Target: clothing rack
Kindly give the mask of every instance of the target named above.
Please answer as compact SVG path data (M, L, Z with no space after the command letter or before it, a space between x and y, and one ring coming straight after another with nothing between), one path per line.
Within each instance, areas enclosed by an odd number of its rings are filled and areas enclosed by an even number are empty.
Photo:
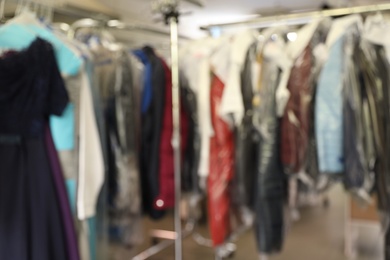
M151 247L133 258L133 260L143 260L160 252L174 243L175 247L175 260L182 260L182 242L183 238L188 236L193 232L195 225L195 221L191 220L188 222L183 230L180 216L181 208L180 202L181 198L181 160L180 115L180 97L179 74L179 41L178 25L180 13L178 9L180 0L158 0L153 3L154 12L160 13L163 17L166 24L170 26L171 56L172 90L172 104L173 124L172 145L174 153L175 206L174 211L174 232L168 232L172 235L168 237L159 236L162 238L168 239L156 245ZM184 0L197 6L203 6L201 2L197 0ZM160 231L162 234L164 231Z
M236 28L240 27L245 28L254 28L258 29L277 26L280 25L299 25L306 24L314 20L319 18L330 17L334 17L352 14L359 14L373 12L390 11L390 3L385 3L383 4L379 4L359 6L354 7L338 8L326 10L297 13L290 13L278 15L266 16L239 22L228 23L214 24L207 25L200 27L203 30L211 31L217 28Z
M164 36L170 36L171 46L171 52L172 92L173 133L172 144L174 152L174 166L175 188L174 231L154 230L150 233L154 239L165 239L161 242L156 244L142 252L133 258L133 260L143 260L148 258L175 244L175 259L182 260L182 239L192 233L195 225L193 221L189 221L183 230L180 216L181 182L181 155L180 132L180 98L179 75L179 69L178 42L179 38L184 39L190 39L179 35L178 30L178 21L179 15L178 8L179 2L174 0L160 0L155 3L155 9L163 14L166 24L170 24L170 32L156 29L152 27L141 25L129 24L116 20L99 20L87 18L76 21L70 28L68 32L68 37L73 39L78 30L84 28L107 29L114 29L128 31L144 31ZM202 4L196 0L191 0L187 2L201 6Z
M386 11L390 11L390 3L384 3L382 4L378 4L359 6L354 7L336 8L327 10L296 13L290 13L277 15L263 16L245 21L228 23L212 24L199 27L200 29L208 31L212 36L215 32L220 33L224 29L248 29L246 28L259 29L273 27L284 25L303 25L311 22L317 19L328 17L335 17L354 14L360 14ZM260 253L259 260L268 260L269 256L266 254ZM223 258L219 257L218 260Z
M68 34L69 38L74 38L76 32L80 29L84 28L107 29L120 30L132 32L133 31L147 32L150 33L167 37L169 37L170 33L166 31L154 28L154 27L144 25L124 23L124 22L117 20L101 20L88 18L84 18L79 20L72 24ZM188 39L190 38L180 35L179 37L182 39Z

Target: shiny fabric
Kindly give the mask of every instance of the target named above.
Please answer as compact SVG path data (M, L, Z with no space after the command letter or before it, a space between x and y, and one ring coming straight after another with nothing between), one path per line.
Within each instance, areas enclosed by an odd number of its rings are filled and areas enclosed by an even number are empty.
M282 248L285 230L284 223L284 215L283 211L286 192L285 177L281 164L279 146L280 135L279 120L277 117L275 93L280 79L280 71L276 65L271 61L264 59L262 63L261 81L261 85L256 94L254 112L253 118L259 140L258 150L255 209L255 227L254 229L257 241L257 245L259 252L269 254L280 251Z
M372 119L364 110L368 103L366 90L367 86L365 86L362 78L361 71L365 69L360 62L361 51L358 45L357 39L351 36L346 44L346 55L345 59L346 65L346 77L343 91L344 103L343 114L344 112L344 140L345 162L345 167L344 184L346 188L357 193L363 192L366 194L370 193L373 186L374 179L371 173L373 170L373 163L375 160L372 147L374 143L372 132L364 125Z
M212 124L214 128L215 134L211 139L210 144L210 171L208 179L208 215L211 237L214 247L219 246L224 243L231 231L230 214L231 199L229 192L231 181L234 175L234 137L233 133L226 122L218 116L218 108L221 104L221 100L224 88L224 84L215 74L212 79L210 96L211 100L211 112Z
M376 191L378 195L378 204L379 210L386 214L390 211L390 201L389 196L390 192L388 188L390 181L388 175L389 168L388 153L390 138L389 124L390 120L389 105L389 80L388 72L389 68L386 56L385 51L382 47L367 45L361 62L364 67L363 76L366 88L369 107L371 117L371 121L375 142L376 160L374 165L374 169L376 177Z
M254 194L256 174L257 148L258 145L255 139L255 130L252 123L253 109L252 105L253 95L253 79L252 68L253 62L256 62L256 54L257 44L253 44L248 50L244 66L241 75L241 88L243 99L244 109L244 117L241 125L236 128L235 135L235 173L232 184L232 204L240 213L243 221L249 209L252 209L254 205Z
M377 161L375 165L376 181L376 190L378 198L378 208L385 217L383 220L384 224L387 228L385 238L385 259L388 259L390 255L390 230L388 226L389 221L390 203L390 178L389 176L390 164L388 157L390 146L390 80L389 71L390 69L385 49L381 46L374 46L370 48L371 52L368 58L369 62L366 63L370 69L365 76L366 83L371 83L368 87L369 97L372 116L372 123L376 140Z
M312 81L311 74L313 65L312 54L312 48L309 44L295 62L291 72L291 75L287 87L290 93L290 97L287 103L284 115L281 121L281 159L286 172L287 173L298 173L305 169L307 158L309 142L310 137L309 133L311 121L310 120L310 108L312 97Z
M329 56L320 74L317 88L315 104L315 126L318 154L319 171L322 173L335 174L342 173L344 170L343 133L343 117L342 113L343 105L343 98L342 94L343 82L344 53L343 49L344 43L344 37L342 37L330 48Z
M378 160L378 164L383 164L384 172L378 172L377 180L378 186L379 202L382 211L389 214L390 210L390 178L389 174L390 168L390 162L388 159L388 155L390 151L390 77L389 73L390 69L385 49L380 46L375 46L375 52L377 57L377 61L378 75L382 83L381 87L383 96L377 96L378 103L382 106L382 125L384 132L385 141L382 145L383 153L379 153ZM378 151L381 151L378 146ZM383 168L378 165L378 168ZM390 241L388 241L387 244L388 245Z
M308 135L309 133L309 139L307 155L306 168L306 173L309 177L314 183L318 183L320 175L318 165L317 144L315 134L315 106L317 87L317 83L322 67L322 62L320 58L314 55L314 61L311 78L312 78L312 85L311 100L309 108L309 119L310 125ZM320 24L320 27L314 35L311 44L313 46L317 46L325 41L328 31L328 26L325 24Z
M201 193L199 185L199 177L198 172L200 160L200 132L198 119L197 106L197 97L190 87L185 77L181 74L180 80L181 88L181 95L183 103L183 108L186 112L188 117L188 128L187 145L184 156L183 161L182 186L182 190L185 192L189 192L195 194L199 194Z

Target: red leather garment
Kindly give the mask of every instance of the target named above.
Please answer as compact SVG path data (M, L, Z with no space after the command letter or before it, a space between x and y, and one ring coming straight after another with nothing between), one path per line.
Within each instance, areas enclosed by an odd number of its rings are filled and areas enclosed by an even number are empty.
M159 195L156 197L154 205L155 209L164 209L173 208L175 203L175 192L174 169L174 153L172 145L173 127L172 102L172 82L171 71L163 59L162 61L165 72L166 84L165 99L162 130L161 133L160 150L159 154L160 156L159 179ZM188 132L188 128L189 120L188 115L181 104L180 114L181 126L181 154L183 159L184 152L186 148L186 143Z
M281 156L282 162L287 173L297 173L302 170L305 166L309 141L310 113L310 106L312 98L312 83L311 79L312 59L311 48L309 44L297 59L293 68L291 74L288 84L288 89L291 95L287 104L284 115L281 122Z
M232 180L234 172L234 137L233 133L226 122L221 119L218 115L218 109L219 109L224 88L224 84L217 76L213 76L210 95L211 101L211 114L212 124L214 128L215 135L211 138L210 145L210 170L208 180L208 206L209 222L212 241L214 246L218 246L224 243L231 231L230 216L230 212L231 200L229 190L229 186Z

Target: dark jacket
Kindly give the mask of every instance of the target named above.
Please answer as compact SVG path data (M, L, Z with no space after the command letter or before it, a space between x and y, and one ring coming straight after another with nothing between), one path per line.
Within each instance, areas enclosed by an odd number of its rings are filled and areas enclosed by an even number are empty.
M142 130L141 135L140 162L141 180L143 204L144 212L148 213L153 219L158 219L164 216L164 211L160 210L156 210L154 206L155 200L159 194L160 185L159 180L159 176L160 158L159 160L160 151L161 131L163 124L163 117L165 102L166 81L164 67L162 61L157 57L152 49L146 46L142 51L146 54L152 68L152 89L153 93L151 103L146 112L142 114L141 121L141 126Z
M174 152L172 144L173 132L172 95L172 84L171 71L165 62L161 60L164 69L165 77L165 95L163 96L164 100L163 117L162 126L160 135L159 158L159 169L158 173L159 179L159 192L154 202L154 207L157 209L166 209L173 208L175 204L175 187L174 164ZM188 132L188 117L186 112L183 108L180 101L180 123L181 163L183 160L183 156L186 149Z

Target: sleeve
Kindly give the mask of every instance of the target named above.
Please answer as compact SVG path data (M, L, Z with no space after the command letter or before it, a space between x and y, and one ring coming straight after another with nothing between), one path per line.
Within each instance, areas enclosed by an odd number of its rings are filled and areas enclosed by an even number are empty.
M94 110L90 83L87 76L84 72L81 72L82 82L80 110L80 116L79 135L80 139L79 166L77 201L77 212L79 220L83 220L95 216L97 202L100 191L104 182L104 164L103 153Z
M250 47L255 40L254 35L255 35L254 31L249 30L241 33L234 38L228 51L226 57L230 59L227 80L223 83L225 83L225 89L223 93L219 114L232 128L234 124L240 125L244 116L245 111L242 93L241 88L241 72L244 66L246 55ZM233 118L229 116L232 114Z
M48 115L54 115L61 116L69 101L69 97L62 77L59 71L52 46L48 43L46 43L46 48L45 52L46 58L46 63L42 70L44 68L47 79L48 89L47 104L46 111Z

